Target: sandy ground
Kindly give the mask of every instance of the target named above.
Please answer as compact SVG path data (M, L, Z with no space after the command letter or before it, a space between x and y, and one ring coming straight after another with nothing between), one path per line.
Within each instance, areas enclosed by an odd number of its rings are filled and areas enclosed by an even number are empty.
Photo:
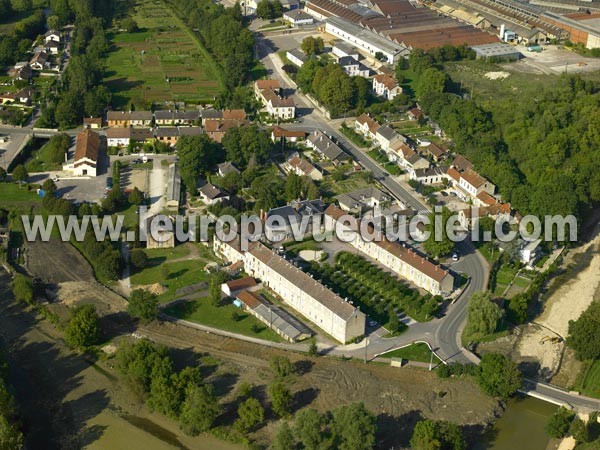
M564 342L558 336L547 329L535 324L530 324L524 327L524 332L518 343L517 350L517 361L520 361L531 372L537 369L537 375L547 380L551 378L559 368L561 361L561 357L564 347Z
M299 252L299 254L300 258L304 259L306 261L319 261L321 257L324 253L323 251L305 250L303 250Z
M485 77L491 80L501 80L510 76L510 72L501 71L498 71L494 72L486 72Z
M574 278L563 284L548 298L543 312L537 322L564 337L568 336L568 324L570 320L576 320L587 308L592 302L600 286L600 233L594 239L573 254L580 254L587 253L592 255L589 265Z

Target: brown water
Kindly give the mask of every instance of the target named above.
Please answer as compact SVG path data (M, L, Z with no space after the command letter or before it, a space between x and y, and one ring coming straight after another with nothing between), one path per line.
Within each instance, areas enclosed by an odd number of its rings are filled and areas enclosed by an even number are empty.
M549 418L559 407L531 397L523 396L512 399L508 402L506 411L497 421L492 429L484 435L482 441L475 445L474 450L545 450L550 440L543 430Z

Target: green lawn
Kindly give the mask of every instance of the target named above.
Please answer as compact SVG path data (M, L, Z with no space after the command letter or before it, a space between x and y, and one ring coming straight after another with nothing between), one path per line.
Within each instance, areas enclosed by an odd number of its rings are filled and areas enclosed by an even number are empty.
M44 144L41 148L32 150L30 157L25 164L25 166L29 173L61 170L62 168L63 161L56 163L51 160L50 151L51 147L48 140L43 140ZM39 146L41 144L39 139L33 141L29 145ZM34 143L38 141L38 145Z
M205 263L199 260L188 260L171 263L165 260L160 256L152 256L154 265L143 269L143 270L132 275L131 280L132 285L148 285L156 283L161 284L168 289L157 298L163 304L175 299L177 289L204 281L208 282L209 275L204 271ZM166 278L163 267L167 267L169 272Z
M587 362L578 377L576 384L576 389L580 391L584 394L596 398L600 398L600 360L598 360Z
M231 304L215 307L208 298L202 298L197 300L189 302L181 303L169 307L165 309L165 313L178 318L228 331L275 342L282 342L281 338L264 324L254 317ZM239 320L235 320L232 316L235 311L239 316ZM260 330L257 332L253 329Z
M501 66L481 61L464 60L459 62L449 62L444 64L444 68L456 86L462 85L463 89L472 94L478 104L482 105L484 109L491 111L495 110L499 99L517 99L535 97L542 89L556 85L560 79L560 75L552 75L511 71L507 78L500 80L491 80L484 75L489 72L500 71L507 71ZM581 72L581 78L599 80L598 71L593 72Z
M369 148L370 144L363 136L359 134L352 128L347 126L348 125L343 124L339 129L341 133L349 139L356 145L363 148Z
M370 184L365 180L364 176L359 173L353 173L345 179L341 181L334 181L331 177L327 177L321 182L319 186L321 190L332 196L333 196L352 191L357 189L361 189L368 186Z
M423 343L415 343L415 344L380 355L380 357L387 358L400 358L405 359L411 361L430 363L432 353L427 345ZM433 364L436 365L441 362L434 354L433 359Z
M517 269L504 264L498 271L496 277L496 284L495 288L493 292L495 296L502 296L504 291L515 277Z
M0 183L0 208L10 208L20 206L24 206L28 204L33 205L39 204L41 200L35 191L36 190L29 191L26 185L20 186L14 183Z
M160 102L165 100L198 103L210 102L220 89L220 75L215 63L196 37L165 4L148 0L142 0L131 13L133 17L143 31L135 33L115 33L111 35L112 48L106 60L105 82L113 94L113 106L117 108L126 108L132 103L141 107L148 107L153 102Z

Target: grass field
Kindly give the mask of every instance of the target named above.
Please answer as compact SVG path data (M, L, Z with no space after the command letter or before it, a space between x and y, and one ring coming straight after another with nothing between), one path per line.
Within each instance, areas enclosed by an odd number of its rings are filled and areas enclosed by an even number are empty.
M333 196L352 191L352 190L361 189L366 187L370 184L365 179L361 173L353 173L345 179L340 181L335 181L330 177L326 177L320 184L321 191L327 192L327 195Z
M595 361L587 362L579 375L576 385L576 389L586 395L597 398L600 398L600 359Z
M33 9L29 11L20 11L14 12L8 17L0 17L0 34L11 34L14 30L16 24L20 21L29 17L38 9L46 7L47 1L45 0L33 0L32 5L33 5Z
M27 186L20 186L14 183L0 183L0 208L9 208L28 205L39 204L41 200L35 191L28 191Z
M106 60L105 82L113 94L112 107L121 109L128 108L131 103L141 107L149 107L152 102L173 101L182 101L190 103L206 103L211 102L220 89L219 74L215 63L189 29L161 2L141 0L130 13L141 29L138 33L116 32L111 35L112 48Z
M50 147L47 140L45 140L46 144L42 146L39 150L33 150L30 157L25 164L25 166L29 173L36 172L41 172L58 170L62 170L62 163L55 163L51 161L50 152L49 154Z
M495 296L502 296L505 290L514 278L517 272L517 269L504 264L498 271L496 277L496 284L495 288L493 292Z
M218 306L214 306L208 298L202 298L194 301L176 304L165 309L166 314L182 319L232 332L275 342L282 342L281 338L260 321L231 304ZM238 320L234 320L232 316L235 311L239 315Z
M380 357L389 358L400 358L412 361L422 362L429 363L431 359L432 354L427 345L423 343L415 343L415 344L380 355ZM433 364L436 365L441 362L434 354L433 359Z
M168 262L165 255L154 255L149 251L149 255L152 259L150 267L145 268L140 272L135 273L131 277L131 282L133 286L138 285L149 285L157 283L161 284L166 288L165 292L158 296L158 300L163 304L175 299L177 290L187 286L205 281L208 282L208 275L204 270L205 262L198 260L188 260L173 262ZM168 268L168 275L165 274L163 267Z
M477 102L487 109L493 109L500 98L514 98L535 97L542 88L554 86L560 79L560 75L552 75L525 73L510 69L511 65L506 66L508 70L501 66L484 62L480 60L474 61L467 60L459 62L450 62L445 64L444 68L453 81L455 90L462 88L472 94ZM485 76L487 72L510 71L510 75L506 78L501 80L491 80ZM597 72L581 73L582 78L599 80L599 76Z

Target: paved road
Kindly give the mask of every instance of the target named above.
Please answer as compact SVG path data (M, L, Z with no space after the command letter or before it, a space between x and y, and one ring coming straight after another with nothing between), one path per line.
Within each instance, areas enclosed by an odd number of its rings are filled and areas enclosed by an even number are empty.
M572 408L580 412L587 412L600 411L600 400L572 393L549 384L525 378L522 392L526 394L555 404Z
M445 317L424 323L412 324L407 331L397 338L388 339L373 337L367 349L367 355L371 358L386 351L406 345L416 341L424 341L429 343L443 360L454 362L467 362L472 360L468 352L464 351L460 343L460 337L466 318L468 299L474 292L484 290L487 286L488 271L487 264L468 241L457 245L462 256L460 262L454 265L453 270L466 273L470 278L470 283L458 299L446 312ZM331 124L331 120L326 118L301 92L296 91L293 96L300 110L304 113L300 124L291 124L290 128L322 129L332 136L362 165L373 173L376 179L396 197L408 206L419 212L428 212L429 208L417 194L409 188L403 186L383 169L371 158L351 142L343 138ZM281 64L276 53L272 52L269 41L257 36L257 52L267 70L285 86L296 86L281 68ZM365 353L364 348L349 351L354 356Z
M424 212L429 211L428 205L407 188L403 186L396 180L376 162L351 142L338 133L338 130L331 125L332 120L329 119L315 107L305 95L297 91L292 95L298 108L303 114L301 123L285 125L289 128L300 128L310 131L317 129L321 129L331 136L357 161L364 167L372 172L375 178L397 198L415 211ZM268 41L257 35L257 54L271 75L279 80L282 85L296 87L281 68L281 62L277 54L272 51Z

